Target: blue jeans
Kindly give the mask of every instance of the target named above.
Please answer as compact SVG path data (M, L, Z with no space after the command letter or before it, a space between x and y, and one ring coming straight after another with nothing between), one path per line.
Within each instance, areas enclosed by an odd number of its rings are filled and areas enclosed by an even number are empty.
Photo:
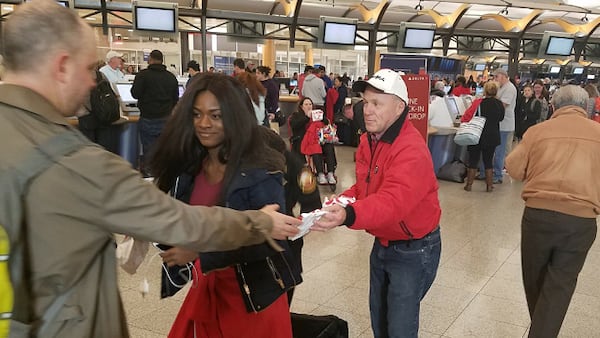
M503 179L504 162L506 154L506 145L508 140L508 136L514 133L511 131L500 131L501 144L496 147L494 152L493 169L493 181L496 182ZM483 178L484 168L483 163L480 163L480 178Z
M439 227L421 239L409 241L391 241L388 247L383 247L376 238L370 257L370 310L372 330L375 338L418 337L420 303L432 284L436 274L439 264L441 249L441 241Z
M151 152L151 150L153 145L160 135L166 123L167 118L154 119L140 118L138 124L139 122L139 130L140 140L142 147L142 151L144 156L148 156Z

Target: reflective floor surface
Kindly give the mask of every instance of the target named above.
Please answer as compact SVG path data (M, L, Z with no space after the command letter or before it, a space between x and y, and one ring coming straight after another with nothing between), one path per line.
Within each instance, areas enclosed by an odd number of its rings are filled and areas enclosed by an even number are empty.
M505 177L504 184L497 184L494 192L486 194L484 181L476 181L470 193L463 190L461 184L441 181L439 195L442 207L442 253L440 267L434 283L421 305L420 337L475 337L490 338L527 337L529 318L521 280L520 263L520 221L523 205L520 195L522 184ZM326 233L311 233L307 235L303 251L304 281L297 289L292 306L292 312L315 314L334 314L348 321L351 337L372 337L369 320L368 299L368 260L373 238L365 232L353 231L341 227ZM166 336L185 296L185 291L171 299L159 300L159 257L151 259L157 249L151 248L147 260L136 275L132 276L120 271L120 285L132 337L154 338ZM600 245L597 240L589 254L561 332L560 337L600 337ZM337 173L339 183L336 191L341 192L354 182L353 148L340 146L336 150L339 166ZM151 293L143 298L138 290L144 275L149 279ZM321 187L322 197L331 192L327 187Z

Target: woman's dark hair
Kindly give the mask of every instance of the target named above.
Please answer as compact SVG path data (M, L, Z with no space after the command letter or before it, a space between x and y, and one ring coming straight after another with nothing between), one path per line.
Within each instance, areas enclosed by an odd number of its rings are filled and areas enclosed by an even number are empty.
M304 97L303 99L298 102L298 109L297 111L303 114L304 114L304 112L302 108L304 102L307 100L314 104L314 103L311 98L307 97Z
M258 68L257 66L257 71L261 73L266 77L269 77L270 71L271 73L271 68L266 66L259 66Z
M234 78L220 73L201 73L195 77L174 109L154 148L149 164L158 186L162 191L168 191L173 185L177 177L184 173L195 176L201 168L204 159L208 153L197 138L194 123L194 104L197 96L206 91L212 93L217 99L221 110L225 136L219 155L219 161L227 164L224 180L224 188L228 186L236 170L240 168L264 168L270 171L284 170L284 158L280 153L266 146L266 142L260 135L253 108L248 95L244 86ZM222 190L223 195L226 189Z
M465 77L461 75L459 75L456 79L455 81L455 85L465 87L466 85L466 81L467 81Z

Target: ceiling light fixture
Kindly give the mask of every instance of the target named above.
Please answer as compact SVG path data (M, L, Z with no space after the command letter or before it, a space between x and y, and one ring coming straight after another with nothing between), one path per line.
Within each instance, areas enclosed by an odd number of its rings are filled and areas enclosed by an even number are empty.
M587 12L581 19L582 22L587 23L589 20L587 16Z
M419 11L423 10L423 6L421 4L421 0L419 0L419 3L413 8L417 11Z

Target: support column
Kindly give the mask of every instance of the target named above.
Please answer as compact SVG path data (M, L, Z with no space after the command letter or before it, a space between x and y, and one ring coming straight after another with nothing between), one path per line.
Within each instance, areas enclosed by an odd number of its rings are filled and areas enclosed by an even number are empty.
M314 64L313 52L313 48L306 48L305 46L305 61L306 65L310 65L313 66Z
M262 52L263 56L262 61L262 65L265 66L270 67L273 72L275 71L276 59L276 51L275 44L274 40L270 39L266 39L263 48Z
M182 74L187 71L187 65L190 60L189 41L189 36L187 32L180 32L180 54L181 68L181 72ZM205 71L205 68L201 70Z
M369 76L373 75L375 71L375 65L378 60L376 60L377 54L376 46L377 38L377 31L375 30L370 30L369 32L368 51L368 57L367 61L368 73Z
M518 63L519 59L520 41L522 41L518 38L511 38L509 44L509 54L508 65L509 69L508 70L509 78L513 79L518 73Z

